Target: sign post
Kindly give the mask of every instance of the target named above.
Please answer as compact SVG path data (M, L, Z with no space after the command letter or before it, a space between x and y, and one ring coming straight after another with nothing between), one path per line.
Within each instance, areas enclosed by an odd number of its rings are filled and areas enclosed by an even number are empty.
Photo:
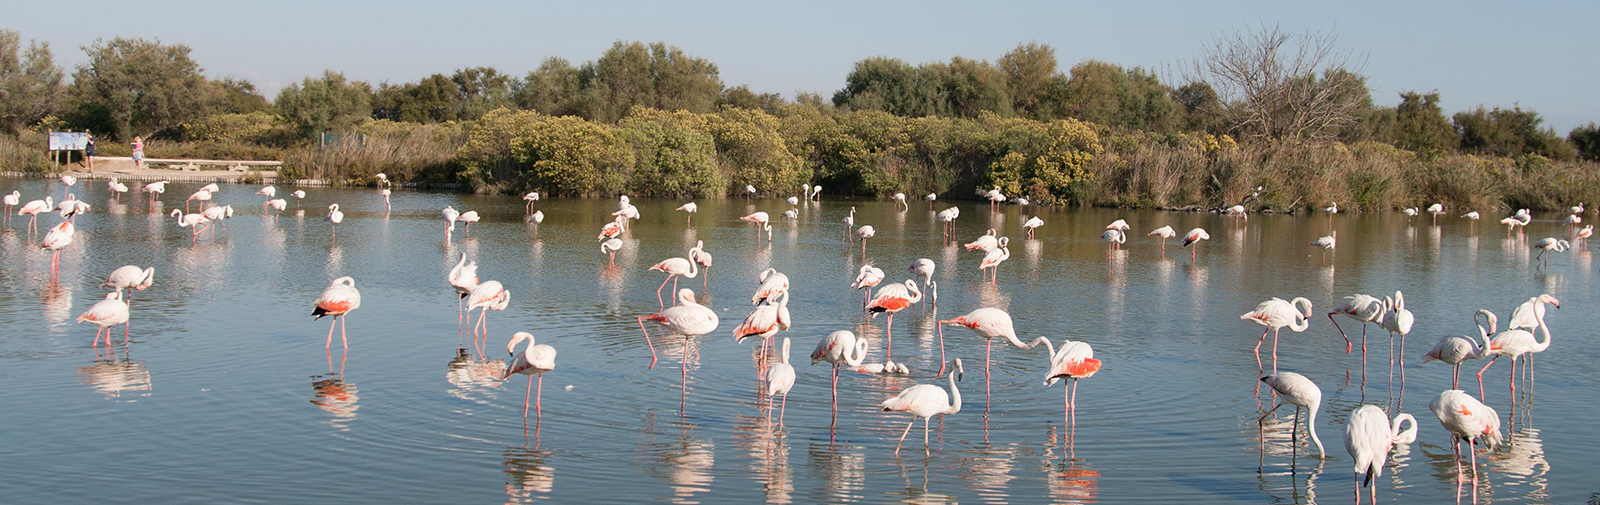
M89 132L48 132L48 149L51 153L53 160L59 165L65 165L60 161L64 155L69 163L71 151L86 151L89 138Z

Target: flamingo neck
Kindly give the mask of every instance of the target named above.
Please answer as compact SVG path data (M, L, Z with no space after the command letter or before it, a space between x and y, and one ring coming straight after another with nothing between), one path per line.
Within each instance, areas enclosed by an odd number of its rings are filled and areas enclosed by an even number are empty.
M961 409L962 405L962 399L957 384L956 376L960 373L959 371L948 375L952 399L952 405L943 413L948 414L958 413ZM961 369L958 366L957 370Z
M1029 347L1035 347L1042 344L1046 346L1048 355L1053 362L1056 353L1056 349L1052 342L1047 337L1038 337ZM1070 340L1063 344L1064 346L1071 342Z
M853 367L862 365L866 357L868 348L868 343L864 340L857 340L855 345L848 347L844 350L843 356L846 364ZM855 352L852 358L852 347Z
M1320 401L1308 406L1310 413L1307 427L1315 444L1318 449L1318 453L1319 457L1324 457L1324 448L1316 432L1315 428L1318 410L1320 405Z
M1538 328L1540 338L1533 347L1532 352L1542 352L1549 347L1551 335L1547 325L1544 323L1543 313L1536 313L1536 317L1538 324Z

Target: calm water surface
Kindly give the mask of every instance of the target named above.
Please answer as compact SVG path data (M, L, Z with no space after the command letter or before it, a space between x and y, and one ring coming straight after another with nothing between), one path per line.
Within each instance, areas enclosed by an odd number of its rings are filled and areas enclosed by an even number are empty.
M925 201L904 212L891 203L828 201L801 206L798 223L775 219L772 244L757 248L741 215L760 209L776 216L788 206L779 200L702 201L690 227L674 201L648 199L612 269L593 239L615 204L610 200L544 200L545 224L528 224L518 198L396 191L388 214L374 190L309 189L303 212L264 218L254 186L226 186L214 201L234 204L240 215L197 243L166 214L196 187L175 183L153 210L136 193L110 203L102 181L74 188L95 210L79 218L77 238L63 253L59 284L49 281L49 259L16 218L0 234L0 424L9 435L0 447L0 494L8 504L103 501L140 503L370 501L471 503L606 500L690 503L811 502L1100 502L1341 503L1352 499L1352 461L1342 447L1343 422L1363 402L1414 414L1422 421L1418 442L1398 451L1379 483L1380 501L1449 504L1458 498L1449 438L1425 405L1449 384L1449 367L1420 360L1439 335L1472 332L1471 313L1485 307L1506 318L1515 304L1546 291L1563 301L1547 318L1558 342L1536 359L1536 383L1509 428L1511 443L1487 455L1479 497L1485 503L1577 503L1599 490L1600 440L1596 438L1595 260L1588 249L1552 256L1547 270L1537 270L1528 242L1565 231L1557 216L1540 216L1519 240L1494 223L1383 214L1235 219L1206 214L989 206L963 202L956 235L966 242L992 226L1014 239L997 287L980 283L979 254L945 242ZM941 384L935 321L982 307L1005 308L1022 336L1087 341L1106 367L1080 384L1077 434L1068 448L1062 429L1062 389L1041 386L1046 353L996 346L988 414L983 387L983 341L960 327L946 332L947 351L966 362L962 413L934 420L931 457L914 434L897 458L892 449L908 418L879 412L878 402L915 383ZM820 337L845 328L872 339L872 361L882 360L885 317L867 321L849 284L861 263L859 247L842 244L840 220L854 205L857 223L877 227L866 256L896 282L919 256L938 263L939 308L912 307L895 319L896 357L913 367L907 378L842 373L837 419L830 416L828 368L804 359ZM558 368L545 376L543 422L521 417L525 379L495 380L495 366L459 352L445 275L463 251L512 292L510 308L490 316L490 360L501 360L511 332L525 329L559 350ZM1273 395L1258 390L1252 350L1261 328L1237 317L1272 296L1309 298L1316 305L1310 331L1282 334L1279 367L1310 376L1325 392L1317 430L1330 458L1319 461L1304 436L1292 447L1287 409L1257 430ZM770 265L793 279L794 358L799 374L783 428L767 429L767 412L757 398L752 346L733 343L730 330L748 313L756 273ZM686 390L680 388L681 344L657 341L662 362L653 369L634 317L651 313L661 277L647 266L684 252L699 239L716 258L703 299L722 317L717 331L692 343ZM1388 385L1388 336L1374 329L1366 373L1322 314L1355 291L1381 295L1402 289L1417 322L1406 349L1405 387ZM107 356L90 347L94 328L73 319L104 296L97 284L114 268L129 263L156 267L156 285L134 296L131 344ZM328 324L308 318L312 302L332 278L354 276L364 305L349 317L349 359L317 351ZM1165 252L1143 232L1164 225L1211 230L1195 261L1174 241ZM1489 404L1510 418L1509 367L1502 361L1485 375ZM484 221L446 241L437 211L447 205L483 213ZM1136 232L1124 250L1112 253L1097 239L1106 222L1125 217ZM5 180L28 200L63 193L59 182ZM1337 229L1340 248L1326 259L1306 242ZM322 217L331 202L347 212L335 244ZM1036 211L1048 223L1026 241L1019 224Z

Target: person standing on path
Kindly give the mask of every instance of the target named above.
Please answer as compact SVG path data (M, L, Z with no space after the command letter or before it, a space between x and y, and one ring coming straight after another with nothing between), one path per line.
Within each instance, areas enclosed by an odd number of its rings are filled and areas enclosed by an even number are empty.
M135 136L134 140L132 143L132 157L137 169L143 169L142 161L144 157L144 144L140 136Z
M84 162L86 165L89 173L93 173L93 158L96 154L94 139L91 132L86 129L86 139L87 137L84 153Z

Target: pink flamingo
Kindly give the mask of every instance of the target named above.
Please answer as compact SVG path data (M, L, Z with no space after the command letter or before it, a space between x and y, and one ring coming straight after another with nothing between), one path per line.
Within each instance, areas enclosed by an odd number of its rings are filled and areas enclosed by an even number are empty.
M1091 377L1101 369L1103 363L1094 357L1093 350L1089 344L1079 341L1064 340L1058 351L1047 339L1042 339L1050 354L1050 365L1043 382L1046 387L1052 385L1061 379L1072 379L1071 388L1064 386L1064 426L1071 426L1069 433L1075 433L1075 396L1078 380Z
M604 225L597 239L617 238L622 234L623 230L622 225L624 218L620 217L617 217L611 222Z
M78 317L77 322L89 322L100 327L95 336L94 345L97 349L102 331L109 348L112 344L110 340L110 328L120 324L127 324L129 320L129 306L122 301L122 296L120 290L105 294L105 299L97 303ZM125 330L125 345L127 342L127 334Z
M1476 444L1480 439L1491 449L1500 444L1502 440L1500 430L1501 424L1495 410L1460 390L1446 390L1429 403L1429 408L1440 421L1442 426L1452 434L1452 451L1455 456L1457 469L1458 497L1463 479L1460 474L1460 441L1466 441L1472 464L1474 494L1478 488L1478 481L1476 459Z
M1327 316L1347 342L1347 354L1351 352L1353 345L1348 337L1339 326L1333 316L1340 315L1362 322L1363 362L1365 366L1367 349L1366 334L1366 324L1379 324L1380 326L1388 307L1380 300L1372 296L1364 294L1356 294L1351 296L1345 296L1346 302L1327 313Z
M1030 350L1041 344L1050 346L1049 339L1040 336L1030 343L1023 343L1016 334L1011 316L1003 310L995 308L979 308L965 315L950 319L938 321L941 361L945 358L942 330L944 325L957 325L969 328L986 340L985 365L986 393L989 389L990 379L990 358L992 354L992 343L994 338L1001 337L1018 349Z
M329 206L329 211L325 219L326 220L331 223L331 232L332 240L336 240L337 230L337 225L341 223L344 215L339 209L339 204L334 203Z
M1365 483L1369 488L1372 504L1376 505L1374 478L1380 476L1392 446L1410 444L1416 440L1417 422L1414 416L1402 413L1394 417L1392 422L1380 408L1372 405L1363 405L1352 413L1346 425L1345 442L1347 450L1354 460L1355 496L1358 505L1360 501L1361 473L1366 475ZM1401 432L1402 423L1410 422L1410 429Z
M448 206L441 210L439 215L447 224L446 232L447 242L453 231L456 223L459 219L461 213L452 207Z
M760 235L762 231L766 231L769 244L771 239L771 227L769 221L769 215L765 212L756 212L739 218L741 220L755 223L757 225L756 230L756 235L758 246L760 241Z
M837 409L837 382L840 365L847 365L853 367L860 366L866 357L869 345L866 339L858 339L855 334L847 330L839 330L831 333L821 340L811 354L812 365L821 362L828 362L833 365L832 378L832 388L835 413Z
M501 377L502 381L516 374L524 374L529 376L528 392L525 396L524 417L525 421L529 408L529 397L533 392L534 378L538 377L539 389L539 396L534 397L534 408L542 418L542 374L554 369L557 352L553 347L545 344L536 344L533 336L526 332L516 332L507 346L507 350L512 356L512 360ZM520 353L515 350L517 343L527 340L527 344Z
M996 248L988 252L980 264L980 271L989 271L989 277L991 284L997 284L998 270L998 265L1008 259L1010 255L1008 244L1009 244L1009 237L999 237Z
M1205 240L1209 240L1211 238L1207 232L1201 228L1194 228L1187 233L1184 237L1184 247L1196 246L1191 251L1191 258L1192 262L1197 261L1198 242Z
M2 215L9 217L12 209L20 204L20 197L21 195L19 191L14 191L3 196L3 203L5 207L4 214Z
M904 439L918 416L925 420L925 453L931 454L928 432L931 417L935 415L946 415L958 413L961 409L961 396L956 384L963 372L962 361L958 358L954 360L952 373L948 376L950 387L949 396L941 387L925 384L919 384L903 390L897 395L881 403L884 412L905 412L913 416L897 445L896 454L897 456ZM953 398L953 402L946 404Z
M892 361L892 326L894 314L922 300L922 294L915 280L908 280L903 283L896 283L885 285L879 288L876 295L867 305L867 309L874 319L878 313L889 313L886 327L887 338L886 353L886 361Z
M969 251L974 250L981 250L987 253L996 249L999 245L997 231L991 227L985 234L972 242L964 244L964 248Z
M327 316L333 317L325 346L325 350L331 350L331 339L334 323L340 323L341 340L346 354L349 352L344 323L344 316L360 307L361 297L352 277L346 276L334 280L322 293L316 301L312 315L314 320Z
M863 310L865 310L868 303L870 294L873 288L879 285L885 276L883 271L871 265L862 265L858 271L858 275L851 285L851 289L855 290L858 289L863 290Z
M128 290L126 301L131 307L132 293L136 291L143 291L153 284L154 267L142 269L134 265L127 265L118 268L108 275L107 280L99 286L104 287L113 287L116 293L120 293L124 289ZM129 328L125 327L125 339L128 335Z
M1551 334L1544 320L1542 305L1547 300L1554 301L1555 306L1559 309L1559 301L1547 294L1530 299L1528 303L1534 304L1536 309L1519 308L1514 314L1506 332L1495 335L1491 340L1488 347L1488 354L1495 355L1477 374L1480 386L1480 397L1483 397L1482 386L1482 375L1500 356L1509 356L1511 360L1511 372L1509 384L1513 400L1515 400L1516 360L1520 357L1527 356L1527 367L1532 367L1532 354L1545 351L1549 347ZM1530 312L1535 322L1535 329L1540 333L1540 338L1536 339L1534 334L1526 329L1525 314Z
M789 295L787 291L767 299L764 303L757 306L733 331L734 342L742 344L746 338L757 337L762 340L757 368L764 373L767 361L767 350L770 346L773 338L778 332L788 330L791 325L791 317L787 305ZM758 377L764 374L758 372Z
M690 260L699 265L703 272L702 280L703 282L703 289L708 289L709 270L713 264L714 260L713 256L703 250L703 241L697 240L696 247L700 251L691 250Z
M875 229L870 225L863 225L856 231L855 236L861 239L862 251L862 261L865 261L866 257L866 247L867 239L875 237Z
M658 306L664 309L664 302L661 297L660 293L668 281L673 281L675 293L678 289L676 280L679 275L691 279L699 275L698 264L687 259L679 257L674 257L661 261L648 269L670 274L657 289L658 300ZM689 256L694 257L700 250L701 246L697 244L695 248L690 249Z
M38 214L48 212L55 208L53 197L48 196L44 199L30 201L23 205L19 208L16 215L30 215L30 220L28 230L30 235L37 231L36 222Z
M779 272L772 268L767 268L759 274L758 279L759 285L755 293L752 297L752 304L757 304L770 298L776 297L779 294L785 292L789 289L789 279L786 274Z
M1460 365L1465 361L1471 359L1480 359L1488 355L1491 344L1490 336L1496 332L1497 318L1491 311L1479 310L1474 316L1474 320L1484 344L1480 345L1475 340L1465 335L1448 335L1441 337L1434 347L1425 354L1423 363L1439 361L1452 365L1452 389L1459 389L1459 377ZM1487 329L1478 323L1477 316L1486 316L1488 324ZM1480 383L1480 396L1482 393L1482 388Z
M682 359L682 370L685 392L687 375L687 361L689 354L688 342L694 337L715 331L719 321L714 311L696 302L694 292L687 287L678 291L678 304L664 309L657 313L638 317L637 321L652 353L652 360L648 368L652 369L658 358L642 321L648 320L656 322L672 331L672 334L682 335L684 348Z
M687 217L686 220L686 225L692 225L692 217L698 210L698 205L694 202L690 202L678 207L674 210L686 212Z
M461 342L461 332L464 316L464 301L468 296L478 285L477 266L475 262L468 263L466 253L462 253L460 260L450 271L447 276L447 282L455 291L458 295L458 347Z
M204 229L208 227L209 219L205 218L202 214L185 213L180 209L174 209L169 215L177 218L177 224L181 227L190 229L192 234L192 244L197 242L198 234Z
M1267 328L1263 333L1255 349L1256 358L1258 362L1258 370L1264 370L1259 354L1259 348L1263 343L1267 333L1272 332L1274 336L1273 358L1274 364L1274 374L1278 373L1277 360L1278 332L1285 326L1296 332L1302 332L1309 328L1309 319L1312 308L1311 302L1303 297L1297 297L1291 302L1275 297L1259 304L1253 311L1241 315L1240 319L1254 322ZM1296 309L1303 303L1304 309L1303 313Z
M1322 395L1320 388L1313 382L1301 374L1290 372L1283 372L1260 377L1260 381L1267 384L1280 395L1281 399L1258 419L1258 426L1262 426L1268 416L1286 404L1295 405L1295 419L1291 427L1293 447L1298 445L1297 438L1300 407L1309 409L1309 419L1307 423L1307 429L1318 450L1319 459L1324 457L1324 448L1315 430L1315 426Z
M75 232L75 227L69 222L62 222L48 231L41 242L41 248L52 251L52 263L51 270L53 279L59 275L60 257L60 251L72 242Z
M474 344L480 356L485 354L484 347L487 343L487 334L486 315L489 310L503 311L508 307L510 294L499 281L490 280L480 283L469 292L467 299L467 310L479 309L480 313L478 321L474 326L475 336Z
M783 340L782 351L780 355L781 361L772 365L768 375L768 385L766 389L766 396L771 397L782 394L782 403L780 407L780 425L784 425L784 414L786 410L786 403L787 395L795 383L795 370L789 362L790 356L790 338L786 337Z
M466 237L470 237L470 225L480 221L480 215L475 211L470 210L461 213L457 218L458 221L464 224L466 230L465 235Z
M609 256L609 264L611 267L615 267L615 253L621 249L623 245L623 241L619 238L613 238L615 237L600 241L600 251Z

